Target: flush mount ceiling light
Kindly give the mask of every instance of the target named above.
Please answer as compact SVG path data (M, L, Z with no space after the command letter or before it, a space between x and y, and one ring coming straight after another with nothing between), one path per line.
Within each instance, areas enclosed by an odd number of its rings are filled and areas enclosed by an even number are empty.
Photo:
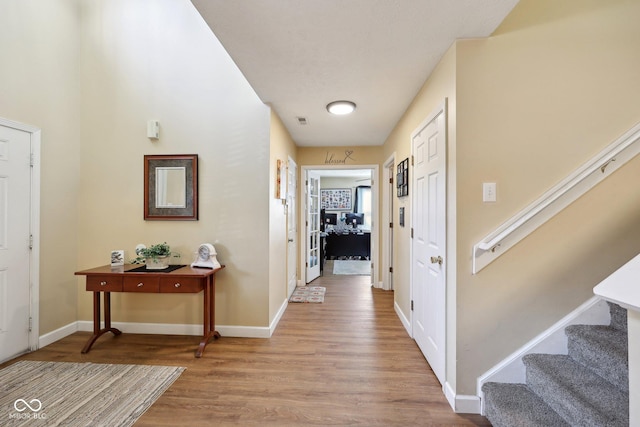
M352 113L356 107L356 103L349 101L342 100L340 101L336 101L329 103L326 107L329 113L336 115L344 115Z

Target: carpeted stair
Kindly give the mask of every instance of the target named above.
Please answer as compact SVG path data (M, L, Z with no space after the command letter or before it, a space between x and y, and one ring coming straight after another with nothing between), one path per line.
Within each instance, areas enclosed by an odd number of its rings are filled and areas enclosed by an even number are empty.
M513 384L489 382L483 385L485 413L494 427L538 426L542 427L571 426L629 426L628 345L626 310L614 304L609 304L611 319L610 325L573 325L564 329L568 339L568 355L530 354L523 357L526 370L526 384Z

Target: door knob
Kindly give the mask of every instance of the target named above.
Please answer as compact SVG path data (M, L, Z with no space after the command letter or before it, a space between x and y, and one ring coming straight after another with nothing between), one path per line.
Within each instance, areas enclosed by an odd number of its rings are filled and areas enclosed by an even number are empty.
M295 241L291 238L292 239L288 239L288 242L291 242Z
M433 257L434 256L430 257L430 260L432 264L436 264L442 265L443 261L443 258L441 256Z

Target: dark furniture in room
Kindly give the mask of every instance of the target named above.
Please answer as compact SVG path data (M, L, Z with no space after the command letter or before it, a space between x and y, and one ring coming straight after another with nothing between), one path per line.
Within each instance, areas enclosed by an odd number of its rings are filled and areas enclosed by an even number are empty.
M365 259L370 259L370 243L371 235L370 231L352 230L348 232L326 232L324 254L326 259L338 259L342 257L359 257Z

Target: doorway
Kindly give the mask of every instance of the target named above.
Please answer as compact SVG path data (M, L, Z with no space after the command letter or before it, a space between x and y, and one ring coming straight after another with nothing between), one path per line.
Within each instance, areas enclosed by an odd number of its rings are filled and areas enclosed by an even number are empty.
M301 178L302 182L301 199L305 201L301 216L305 244L301 254L301 271L306 271L304 283L309 283L330 269L332 274L359 275L369 276L372 285L378 283L377 273L378 247L378 165L356 165L352 166L302 166ZM318 274L308 267L315 266L316 254L318 262Z
M7 360L38 347L38 287L39 171L39 158L40 130L32 127L0 118L0 362Z

